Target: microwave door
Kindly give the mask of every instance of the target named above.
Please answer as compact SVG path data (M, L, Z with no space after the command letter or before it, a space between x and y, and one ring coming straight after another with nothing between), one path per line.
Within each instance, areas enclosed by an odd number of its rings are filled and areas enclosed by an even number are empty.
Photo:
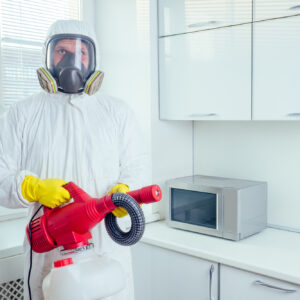
M221 195L215 192L201 191L188 190L176 188L171 188L170 193L170 222L173 226L176 222L176 227L188 230L191 230L207 234L211 234L217 236L222 236L221 229L221 222L219 210L220 209Z

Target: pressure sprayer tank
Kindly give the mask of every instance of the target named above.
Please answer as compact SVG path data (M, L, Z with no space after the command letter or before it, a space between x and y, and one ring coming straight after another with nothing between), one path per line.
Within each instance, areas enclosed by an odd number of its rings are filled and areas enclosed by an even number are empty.
M63 259L54 262L52 269L44 279L42 287L45 300L64 300L68 299L77 300L98 300L115 294L122 290L125 286L125 275L120 263L107 257L96 254L93 248L89 249L91 245L80 247L71 251L72 253L66 253L63 255Z
M158 185L150 186L124 194L116 193L99 198L93 198L73 183L71 181L63 187L68 190L75 202L52 209L44 207L44 215L35 219L29 223L26 230L28 239L34 251L38 253L44 253L59 247L61 248L62 259L55 261L50 272L44 279L42 287L45 300L96 300L105 298L120 292L125 286L125 275L120 263L107 257L96 254L90 241L92 237L90 230L105 218L105 226L110 237L120 245L129 246L139 241L143 234L145 226L145 221L142 209L139 205L161 201L161 191ZM128 232L123 232L118 225L115 216L110 212L120 206L126 209L131 219L131 227Z

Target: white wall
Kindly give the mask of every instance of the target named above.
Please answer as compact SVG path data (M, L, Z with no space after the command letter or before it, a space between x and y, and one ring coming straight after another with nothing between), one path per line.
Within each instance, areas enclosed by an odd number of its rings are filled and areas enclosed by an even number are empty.
M145 136L146 141L150 142L150 98L149 83L150 79L149 48L148 44L149 42L148 9L144 10L143 4L138 7L134 1L115 1L101 0L96 2L96 27L101 56L100 61L100 67L105 73L103 84L101 90L111 95L125 100L135 111ZM139 10L139 14L143 14L144 18L138 17L137 10Z
M239 178L266 181L268 182L268 223L291 228L300 229L300 195L299 191L300 185L300 122L279 121L277 122L268 121L231 122L196 122L195 127L195 173L206 175Z
M157 62L157 20L156 1L144 0L96 0L95 21L101 56L101 68L105 73L102 90L107 93L125 100L134 109L145 137L145 142L152 159L152 176L153 182L163 186L166 179L191 174L192 166L192 139L191 122L164 122L158 120L158 95ZM158 210L163 214L163 203L153 207L154 212Z

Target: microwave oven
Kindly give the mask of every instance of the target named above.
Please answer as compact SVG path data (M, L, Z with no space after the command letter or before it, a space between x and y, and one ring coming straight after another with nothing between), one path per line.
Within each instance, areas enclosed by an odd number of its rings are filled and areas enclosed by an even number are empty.
M263 182L197 175L180 178L167 181L167 198L166 221L167 225L171 227L187 230L237 241L259 232L263 230L267 224L267 183Z

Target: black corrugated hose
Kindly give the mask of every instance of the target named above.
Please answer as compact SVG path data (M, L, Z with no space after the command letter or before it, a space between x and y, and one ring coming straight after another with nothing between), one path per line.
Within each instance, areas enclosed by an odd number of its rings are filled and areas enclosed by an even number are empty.
M145 226L145 219L144 214L141 208L134 198L127 194L121 193L114 193L112 196L112 200L114 204L118 207L122 207L126 209L131 219L131 229L127 232L123 232L117 223L116 217L112 213L106 214L105 221L106 229L110 237L117 243L121 245L128 246L132 245L138 242L141 238L144 232Z

